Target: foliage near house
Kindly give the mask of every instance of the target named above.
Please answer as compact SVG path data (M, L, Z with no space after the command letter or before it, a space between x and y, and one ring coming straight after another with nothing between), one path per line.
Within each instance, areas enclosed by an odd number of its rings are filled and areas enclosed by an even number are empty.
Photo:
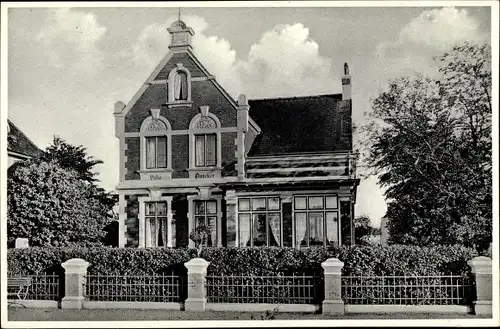
M365 245L370 244L371 239L375 236L379 236L381 234L380 229L372 227L370 223L370 218L365 216L360 216L355 218L354 218L355 240L355 245Z
M270 247L227 248L205 247L200 256L210 262L208 269L208 275L273 275L310 272L319 274L322 270L321 263L331 257L337 257L344 262L343 275L431 275L470 272L466 262L476 256L477 252L472 249L461 246L446 246L426 247L393 245L388 247L372 246L318 247L301 249ZM89 274L124 275L150 275L171 270L185 272L184 263L198 256L196 249L180 248L112 248L96 247L92 248L74 247L58 248L57 247L44 248L8 249L8 270L11 275L39 273L52 270L68 259L81 257L90 263Z
M7 199L8 229L8 238L11 243L18 237L28 237L31 246L62 246L77 243L98 243L106 234L104 229L110 220L106 211L94 196L96 188L79 180L75 173L61 168L55 163L39 162L41 163L25 162L20 164L8 179L7 184L8 195Z
M49 146L40 157L35 159L16 163L9 171L7 184L8 194L7 202L8 228L8 241L11 246L17 237L27 237L31 246L65 246L75 244L100 244L104 239L111 240L110 237L117 235L116 225L111 224L114 216L112 209L116 202L111 195L97 185L96 174L92 170L95 165L103 162L87 155L84 147L71 145L58 137L54 137L53 145Z
M370 124L364 128L367 150L366 163L378 175L380 184L386 189L388 225L391 243L418 245L442 244L447 245L460 244L473 247L480 251L487 249L492 240L492 162L491 117L492 113L491 92L491 49L489 45L475 45L466 43L438 58L439 77L426 77L422 75L400 78L392 81L388 89L374 100Z

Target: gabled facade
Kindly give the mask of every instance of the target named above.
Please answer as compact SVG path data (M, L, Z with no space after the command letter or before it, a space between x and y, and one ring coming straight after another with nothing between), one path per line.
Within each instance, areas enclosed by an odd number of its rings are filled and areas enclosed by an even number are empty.
M354 243L352 219L358 181L355 177L354 156L352 149L350 78L346 64L342 94L276 99L248 100L242 93L235 102L192 53L191 37L195 32L181 21L175 21L168 30L172 37L169 52L128 104L118 102L115 106L115 133L120 142L120 181L116 189L119 195L119 247L178 247L192 245L188 235L197 225L209 225L212 231L208 243L212 246L304 246Z

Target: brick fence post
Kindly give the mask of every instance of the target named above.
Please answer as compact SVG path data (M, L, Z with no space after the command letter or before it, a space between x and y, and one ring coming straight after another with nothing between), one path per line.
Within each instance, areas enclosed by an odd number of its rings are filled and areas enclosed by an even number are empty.
M210 263L202 258L194 258L184 264L188 271L187 273L188 279L188 297L185 302L185 311L192 311L201 312L205 311L206 299L206 291L205 287L207 268Z
M341 272L344 265L345 264L336 258L330 258L321 264L324 270L324 280L325 298L322 304L322 313L333 313L344 314L344 304L342 300L341 291Z
M476 315L492 315L492 262L491 258L480 256L472 259L467 262L467 263L471 268L475 278L476 284L476 301L473 302L474 306L474 311Z
M69 260L62 264L61 264L65 271L65 297L62 299L61 308L66 309L81 309L83 304L84 296L84 292L83 288L85 283L87 271L87 267L89 266L89 263L82 259L78 258L74 258Z

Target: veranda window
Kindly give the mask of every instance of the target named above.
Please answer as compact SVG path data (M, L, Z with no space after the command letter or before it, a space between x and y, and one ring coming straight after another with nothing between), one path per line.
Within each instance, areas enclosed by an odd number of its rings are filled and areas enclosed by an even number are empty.
M211 233L208 238L207 246L217 246L217 200L211 200L203 201L199 201L195 201L195 227L203 225L210 227Z
M145 204L146 214L145 212L146 225L148 225L151 236L151 247L165 247L167 244L167 202L146 202Z
M163 136L155 136L153 137L146 137L146 169L163 168L167 168L167 137Z
M279 197L256 197L254 198L241 198L238 200L239 222L239 246L282 246L282 231L281 208L281 202Z
M203 167L216 166L216 134L205 134L203 135L195 135L195 167Z
M294 203L295 239L296 246L299 247L319 245L338 244L339 239L338 234L338 214L337 197L333 195L312 195L310 196L294 196Z

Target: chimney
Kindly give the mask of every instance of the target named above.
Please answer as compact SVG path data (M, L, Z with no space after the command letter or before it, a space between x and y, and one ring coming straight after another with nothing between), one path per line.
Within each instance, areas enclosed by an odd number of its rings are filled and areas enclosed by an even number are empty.
M171 44L169 45L169 49L174 50L185 50L189 49L192 50L191 43L191 38L194 34L193 29L187 26L183 21L177 19L167 30L171 35Z
M345 63L344 66L344 74L342 77L342 99L345 100L351 99L351 77L349 73L349 68L347 63Z

